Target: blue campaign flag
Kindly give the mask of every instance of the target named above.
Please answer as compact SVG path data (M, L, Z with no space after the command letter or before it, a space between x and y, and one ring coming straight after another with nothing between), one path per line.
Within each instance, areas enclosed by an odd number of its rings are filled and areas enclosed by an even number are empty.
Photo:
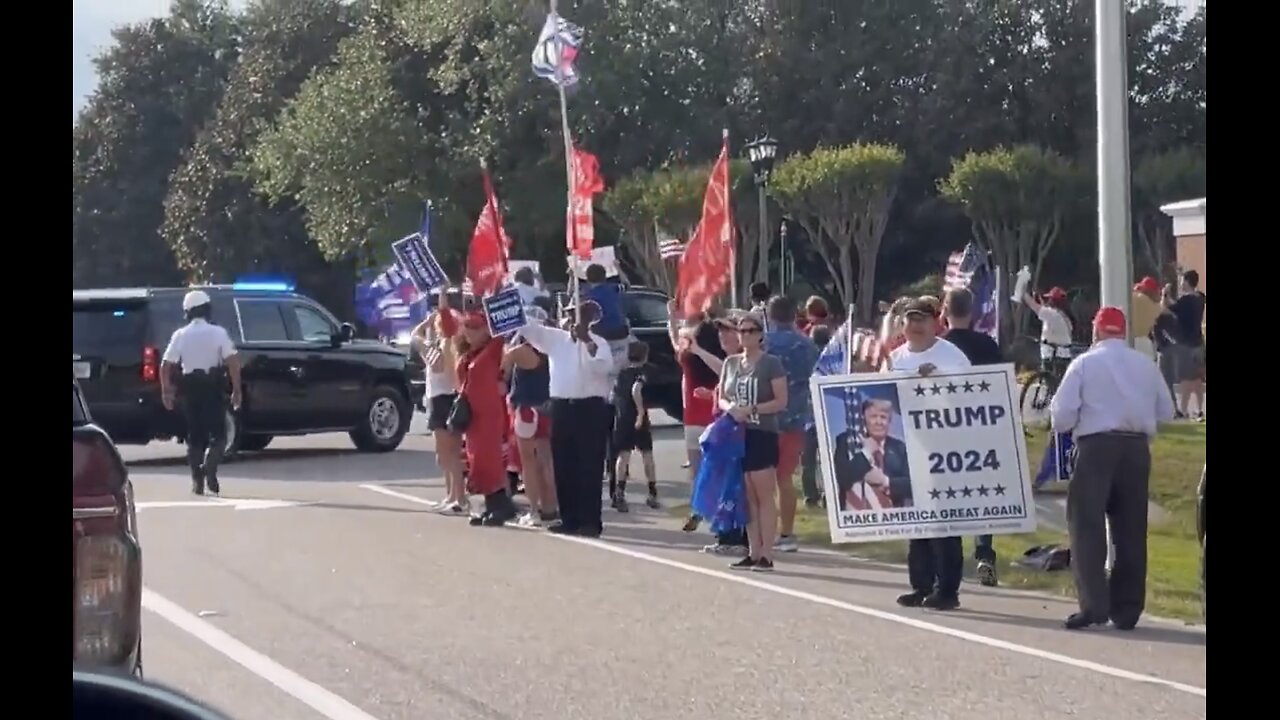
M514 285L506 287L494 294L483 298L482 302L488 322L491 335L495 337L515 332L529 324L518 289Z
M1054 433L1044 452L1039 470L1034 481L1034 486L1039 487L1050 481L1069 481L1073 473L1075 455L1073 438L1071 433Z
M850 333L852 332L852 318L846 320L834 334L819 356L813 375L841 375L849 372Z

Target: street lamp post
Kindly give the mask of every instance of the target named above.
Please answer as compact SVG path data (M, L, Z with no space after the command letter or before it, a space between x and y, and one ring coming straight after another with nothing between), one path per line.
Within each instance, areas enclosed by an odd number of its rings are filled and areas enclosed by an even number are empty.
M1130 184L1126 34L1127 8L1122 0L1095 0L1095 17L1096 76L1099 257L1102 304L1118 307L1129 317L1130 310L1131 256Z
M759 247L763 253L766 248L769 228L767 220L767 188L778 150L778 142L766 135L747 144L744 148L753 170L753 177L758 193L759 231ZM768 254L762 254L761 262L765 263L767 277ZM781 283L785 287L785 275ZM734 270L736 274L736 263Z

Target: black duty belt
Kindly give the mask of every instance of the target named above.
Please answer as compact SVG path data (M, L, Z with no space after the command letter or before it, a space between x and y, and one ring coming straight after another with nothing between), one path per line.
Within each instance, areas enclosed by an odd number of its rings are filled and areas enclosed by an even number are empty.
M595 396L584 398L552 398L551 401L554 404L567 404L571 405L578 404L582 404L592 402L602 402L606 401L603 397Z
M1112 431L1105 431L1082 436L1080 440L1097 437L1116 437L1131 438L1147 440L1148 436L1145 432L1126 431L1114 430Z

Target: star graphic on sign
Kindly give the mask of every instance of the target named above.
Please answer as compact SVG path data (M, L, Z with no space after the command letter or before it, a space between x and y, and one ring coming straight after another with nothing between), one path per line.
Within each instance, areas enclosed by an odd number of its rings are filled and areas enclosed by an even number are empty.
M916 396L924 396L926 392L926 388L921 385L917 385L914 390Z
M978 387L981 392L986 392L990 390L990 383L985 380L979 383L978 382Z
M945 492L947 499L955 499L957 492L954 488L948 487Z
M997 484L993 489L997 496L1002 496L1005 494L1006 488L1002 485Z
M977 489L979 496L985 497L989 495L990 489L984 485L980 485Z
M966 381L962 386L965 393L973 393L975 385L971 381Z
M929 491L930 498L934 500L938 500L943 492L935 488Z
M949 394L955 394L958 390L958 386L954 383L949 383L946 387Z
M971 497L973 493L973 489L966 485L961 490L962 495L967 498Z
M935 383L930 388L933 395L941 395L942 387Z

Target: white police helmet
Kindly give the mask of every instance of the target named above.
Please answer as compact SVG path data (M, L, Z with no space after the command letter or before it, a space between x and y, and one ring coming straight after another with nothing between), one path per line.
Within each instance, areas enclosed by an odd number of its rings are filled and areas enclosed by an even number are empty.
M207 305L211 303L211 299L208 294L201 290L192 290L185 295L182 304L183 311L185 312L201 306Z

